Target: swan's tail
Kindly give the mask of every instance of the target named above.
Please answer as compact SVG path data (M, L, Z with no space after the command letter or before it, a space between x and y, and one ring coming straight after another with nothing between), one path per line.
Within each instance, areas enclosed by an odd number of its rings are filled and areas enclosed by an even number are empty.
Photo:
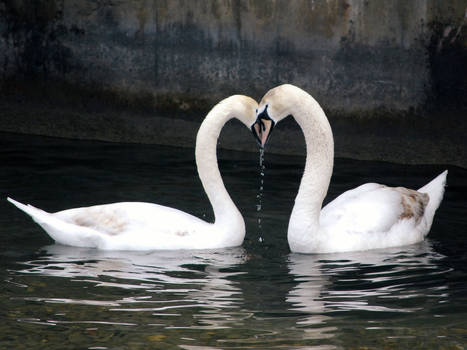
M39 224L45 221L48 216L50 216L50 214L44 211L34 207L30 205L26 205L19 202L9 197L8 196L7 200L21 210L33 218L33 220Z
M26 205L8 197L7 200L21 210L27 214L48 233L50 237L60 244L81 247L98 247L101 240L100 234L89 228L76 225L62 220L56 217L52 214L37 208L31 205Z
M429 194L429 201L427 206L425 209L425 213L424 217L426 218L427 225L427 234L431 227L435 213L443 199L448 171L446 170L434 179L430 182L418 190L418 192L425 193Z

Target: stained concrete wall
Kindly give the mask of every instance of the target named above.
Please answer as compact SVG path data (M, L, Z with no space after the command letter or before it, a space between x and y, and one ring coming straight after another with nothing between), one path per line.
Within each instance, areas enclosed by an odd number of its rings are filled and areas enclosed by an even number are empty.
M281 83L293 83L309 91L323 106L336 133L336 154L356 158L394 160L409 162L446 162L465 165L466 97L466 1L420 0L405 1L325 0L229 0L45 0L34 2L23 0L0 0L0 70L2 81L2 110L0 130L40 133L73 137L193 145L197 127L207 109L222 98L235 93L243 93L258 99L270 88ZM289 122L278 135L270 150L300 153L303 145L293 125ZM243 149L231 135L225 147ZM174 132L179 126L188 130Z

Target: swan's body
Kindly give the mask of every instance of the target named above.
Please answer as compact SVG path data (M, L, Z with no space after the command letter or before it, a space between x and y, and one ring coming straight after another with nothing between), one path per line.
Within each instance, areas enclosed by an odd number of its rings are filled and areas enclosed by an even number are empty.
M209 223L191 215L176 209L155 204L138 202L126 202L71 209L53 213L49 213L28 205L22 204L10 198L8 200L31 217L58 243L71 246L88 247L111 250L197 249L216 248L238 246L242 244L245 234L245 226L243 218L225 188L218 168L216 150L217 142L221 129L227 121L236 117L249 128L256 120L255 110L258 104L252 99L246 96L236 95L223 100L210 111L201 125L197 135L195 155L200 179L213 208L215 219L215 223Z
M353 251L383 248L412 244L423 240L430 230L434 215L443 197L447 171L442 173L428 184L417 191L401 187L393 188L373 183L365 184L342 194L323 208L322 204L328 189L333 168L334 146L331 128L322 108L308 93L292 85L282 85L271 90L264 96L259 106L257 123L254 127L259 141L264 146L275 123L290 115L294 117L304 133L307 150L306 162L304 172L289 222L288 239L290 249L295 252L310 253L320 253Z

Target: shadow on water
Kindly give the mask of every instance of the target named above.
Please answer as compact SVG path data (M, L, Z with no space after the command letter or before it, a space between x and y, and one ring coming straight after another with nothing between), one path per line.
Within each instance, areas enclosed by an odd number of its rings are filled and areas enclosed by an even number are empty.
M261 217L262 242L258 241L258 215L255 198L258 193L258 154L219 151L220 166L226 186L245 217L247 225L247 237L242 247L221 250L142 252L102 251L56 245L28 218L4 201L0 201L0 300L4 313L0 327L0 348L31 349L246 349L330 349L361 348L462 349L467 335L466 200L467 170L450 167L447 192L427 241L411 246L366 252L339 254L305 255L289 253L286 240L287 222L303 166L303 158L266 155ZM0 192L50 211L71 207L126 200L150 201L179 208L211 221L212 214L196 174L192 150L156 146L122 145L5 135L1 142ZM443 166L412 166L338 159L327 201L348 189L370 181L418 188L442 171Z

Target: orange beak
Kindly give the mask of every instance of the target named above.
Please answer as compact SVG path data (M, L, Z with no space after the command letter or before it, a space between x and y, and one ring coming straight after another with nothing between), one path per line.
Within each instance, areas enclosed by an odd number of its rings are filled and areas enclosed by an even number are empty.
M272 131L274 124L273 120L267 119L258 119L252 127L254 135L256 138L261 148L265 148L264 147Z
M267 142L271 134L275 124L273 120L269 116L267 110L267 105L263 112L258 115L255 123L251 127L252 132L258 143L261 148L263 148Z

